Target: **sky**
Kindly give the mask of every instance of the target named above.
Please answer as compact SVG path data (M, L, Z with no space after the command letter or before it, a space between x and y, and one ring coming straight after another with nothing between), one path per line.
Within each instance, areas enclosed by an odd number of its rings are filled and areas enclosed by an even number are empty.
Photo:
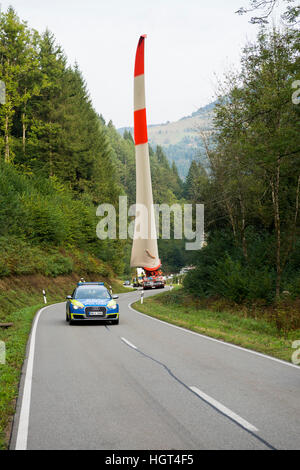
M70 64L77 62L84 76L95 109L107 121L112 120L116 128L133 125L133 71L136 48L140 34L147 34L145 54L146 96L148 124L157 124L169 121L174 121L188 115L214 100L217 88L217 77L221 77L228 70L239 66L242 49L246 42L255 40L258 26L249 24L250 15L240 16L234 13L242 6L247 6L249 0L84 0L14 0L6 1L0 0L3 12L10 4L14 7L21 19L28 22L28 26L42 32L47 28L54 33L57 41L63 48Z

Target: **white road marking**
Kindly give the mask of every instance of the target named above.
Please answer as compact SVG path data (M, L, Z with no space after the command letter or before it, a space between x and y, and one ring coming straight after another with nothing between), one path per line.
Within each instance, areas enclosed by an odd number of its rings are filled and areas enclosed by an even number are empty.
M136 300L128 304L129 309L133 311L133 312L151 320L157 321L166 325L180 330L187 333L192 334L205 339L211 341L236 349L255 355L260 357L265 358L284 365L287 366L298 369L300 372L300 367L286 361L278 359L274 357L263 354L253 350L244 348L236 345L201 334L173 324L167 322L147 315L136 310L130 305L137 302L139 299Z
M23 393L21 405L21 409L19 419L15 450L26 450L27 448L28 431L31 395L32 383L33 368L35 347L36 333L38 323L41 313L51 306L48 306L41 309L36 316L34 322L31 333L29 351L26 370L25 375Z
M220 411L227 416L239 424L244 428L250 431L254 432L258 432L258 429L254 426L241 417L225 406L213 398L209 396L197 388L198 387L191 386L190 389L200 397Z
M127 345L136 350L137 350L137 347L124 338L122 337L121 336L121 340L127 344Z

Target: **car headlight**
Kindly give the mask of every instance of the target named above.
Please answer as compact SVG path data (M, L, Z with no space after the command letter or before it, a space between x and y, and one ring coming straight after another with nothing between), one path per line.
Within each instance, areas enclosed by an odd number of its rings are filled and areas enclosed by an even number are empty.
M74 300L70 302L72 303L71 304L75 311L76 310L83 309L84 307L84 306L81 302Z
M117 308L117 305L115 301L113 300L112 300L107 304L107 308L108 308L113 310Z

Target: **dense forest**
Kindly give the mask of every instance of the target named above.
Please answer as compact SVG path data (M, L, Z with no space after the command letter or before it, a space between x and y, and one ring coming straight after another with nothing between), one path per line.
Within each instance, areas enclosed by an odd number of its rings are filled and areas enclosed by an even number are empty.
M185 278L185 285L187 290L200 297L222 297L238 303L246 302L250 304L259 299L268 304L283 296L300 297L300 233L299 214L300 192L300 102L295 97L295 87L300 77L300 37L298 28L271 29L262 25L256 43L246 45L242 53L241 72L228 74L223 81L215 110L213 142L203 139L211 169L208 174L198 161L193 162L188 175L188 197L195 202L204 202L206 213L205 228L208 245L197 254L196 269Z
M117 207L119 195L127 195L129 204L135 203L135 158L134 145L130 132L120 137L112 122L105 123L105 119L94 110L87 86L77 64L70 66L62 49L49 31L39 34L18 18L17 14L11 6L0 18L0 79L5 85L5 103L0 105L0 236L1 255L0 260L0 276L38 273L53 276L75 272L95 273L104 276L130 274L129 262L131 242L122 240L99 240L96 235L96 227L99 220L96 216L96 207L102 203L110 203ZM150 149L154 197L156 202L175 202L181 198L183 186L175 165L170 166L161 148ZM183 257L178 256L178 247L162 242L162 258L167 258L166 268L172 270L181 267L184 263Z

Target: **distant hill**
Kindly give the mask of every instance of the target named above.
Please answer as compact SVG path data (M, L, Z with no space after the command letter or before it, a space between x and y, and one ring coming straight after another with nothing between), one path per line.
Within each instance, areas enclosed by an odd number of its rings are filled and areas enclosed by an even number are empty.
M184 117L177 121L156 125L152 125L148 126L149 144L154 147L158 145L162 146L169 160L176 163L179 173L182 178L186 177L192 159L198 156L205 165L206 161L201 140L200 133L210 135L213 129L213 112L216 102L213 102L199 109L195 112L188 116ZM126 127L118 130L122 135L126 129L133 133L133 128Z

